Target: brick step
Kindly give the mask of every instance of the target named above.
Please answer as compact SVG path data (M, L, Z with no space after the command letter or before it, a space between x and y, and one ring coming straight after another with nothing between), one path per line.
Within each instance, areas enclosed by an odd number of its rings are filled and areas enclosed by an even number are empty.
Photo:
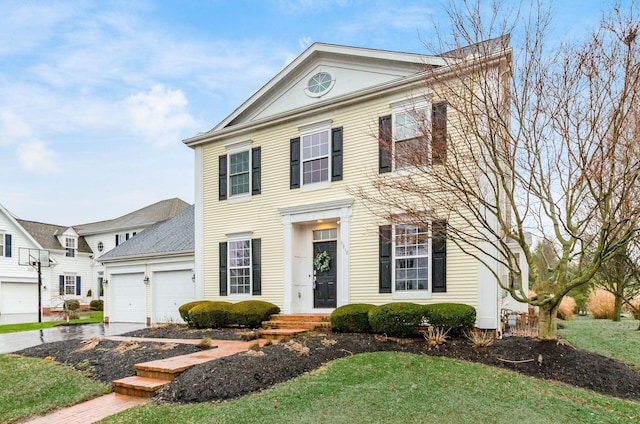
M282 341L286 342L293 336L305 333L309 331L308 329L294 328L289 328L285 329L264 329L260 330L260 334L261 338L268 340L277 341Z
M316 314L310 313L308 314L275 314L270 316L270 320L282 321L311 322L330 322L330 314Z
M295 329L318 330L324 330L332 328L330 322L320 321L311 321L273 320L265 321L262 323L262 327L268 329L277 329L279 328L284 329L291 328Z
M133 396L145 398L151 398L159 391L161 387L168 383L170 381L138 376L132 376L130 377L126 377L112 382L116 393L129 396Z

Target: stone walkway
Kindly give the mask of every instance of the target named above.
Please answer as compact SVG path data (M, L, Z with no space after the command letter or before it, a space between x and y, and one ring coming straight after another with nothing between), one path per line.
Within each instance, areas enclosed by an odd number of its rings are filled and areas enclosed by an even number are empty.
M148 399L111 393L52 413L42 417L38 417L26 422L28 424L87 424L96 422L102 419L138 405L144 404ZM188 364L201 363L203 356L211 360L249 350L249 346L257 342L254 340L246 342L240 341L212 340L212 346L218 346L211 350L154 361L160 365L178 367ZM201 340L139 338L116 336L109 336L104 339L120 341L128 340L192 344L198 344ZM265 340L260 340L260 344L264 344Z

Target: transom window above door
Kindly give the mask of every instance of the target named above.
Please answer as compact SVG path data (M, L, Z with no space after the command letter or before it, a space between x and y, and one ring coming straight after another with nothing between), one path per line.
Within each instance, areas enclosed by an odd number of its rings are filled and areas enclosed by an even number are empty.
M337 228L331 228L327 229L315 230L313 232L313 240L316 241L334 240L337 239Z
M308 184L327 181L329 180L329 129L302 136L303 184Z

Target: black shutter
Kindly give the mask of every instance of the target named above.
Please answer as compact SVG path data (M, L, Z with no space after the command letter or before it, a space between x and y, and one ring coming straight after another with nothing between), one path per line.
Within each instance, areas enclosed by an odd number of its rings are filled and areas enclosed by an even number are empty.
M219 158L219 200L227 200L227 155L220 155Z
M128 233L126 233L125 237L125 241L128 240L129 240L129 238L130 234Z
M391 159L392 125L392 119L390 115L379 118L379 173L391 172L391 166L392 162Z
M432 110L432 163L437 164L441 164L446 160L447 148L447 108L446 103L438 103L433 105Z
M300 138L298 137L290 140L290 188L292 189L300 187Z
M252 169L251 173L252 183L252 195L256 195L261 194L261 147L255 147L251 149L252 161Z
M261 295L261 239L252 239L251 247L252 263L252 295Z
M227 243L222 241L219 245L219 281L220 287L219 292L220 296L227 296Z
M338 181L342 180L343 176L342 172L343 156L342 149L343 151L343 127L337 128L332 128L332 181Z
M12 257L12 238L11 234L5 234L5 257Z
M76 295L81 295L81 276L76 276Z
M392 235L391 226L379 226L379 293L392 293L391 283L392 279L391 276L392 244L391 237Z
M432 226L432 292L446 292L446 222L442 221L433 221Z
M119 244L119 235L116 235L115 238L115 245L118 246Z
M64 291L65 281L65 276L63 275L59 275L59 295L61 296L65 295L65 289Z

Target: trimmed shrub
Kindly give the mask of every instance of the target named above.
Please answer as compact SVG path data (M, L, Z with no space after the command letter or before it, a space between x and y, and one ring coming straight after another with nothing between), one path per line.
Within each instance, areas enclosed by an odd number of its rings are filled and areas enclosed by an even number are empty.
M230 311L229 320L229 324L236 324L244 327L257 328L261 326L263 321L267 321L270 315L276 314L280 312L280 308L278 306L268 302L256 300L248 300L233 304Z
M79 309L80 308L80 304L79 300L75 299L70 299L64 301L63 309L66 311L74 311Z
M464 304L452 303L429 304L422 308L429 324L435 327L446 329L448 335L453 337L462 336L475 328L476 314L476 310L471 306Z
M219 328L228 325L229 321L229 316L232 309L232 304L228 302L218 301L203 301L203 302L189 310L189 317L194 326L200 328Z
M182 305L178 308L179 313L182 319L189 325L193 325L193 324L189 316L189 311L194 307L201 304L201 303L205 302L204 300L200 300L198 301L194 301L186 303Z
M631 300L631 303L635 308L636 309L629 307L630 312L635 319L640 320L640 314L638 311L639 308L640 310L640 298L636 298L638 299Z
M588 311L594 319L611 319L613 316L615 297L613 294L603 289L598 289L593 292L589 298L589 304L587 308Z
M368 314L371 309L375 307L374 305L366 304L350 304L339 307L332 312L330 318L332 331L348 333L369 333L372 332Z
M557 314L557 318L564 320L570 320L573 316L576 306L575 300L571 297L565 296L562 301L558 309Z
M90 309L96 311L103 311L104 307L104 303L103 300L92 300L90 303Z
M413 337L418 336L419 328L425 317L425 310L423 306L407 302L396 302L374 307L368 313L368 317L372 332L379 334L385 334L391 337Z
M92 296L92 289L89 289L87 292L86 297L88 297L88 298Z

